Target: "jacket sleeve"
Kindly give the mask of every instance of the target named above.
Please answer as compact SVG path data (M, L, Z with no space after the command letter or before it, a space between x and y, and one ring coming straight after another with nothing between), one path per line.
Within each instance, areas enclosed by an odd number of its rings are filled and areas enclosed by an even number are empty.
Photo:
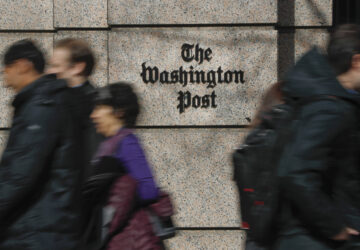
M331 146L335 139L343 131L344 121L344 114L339 107L337 100L321 100L304 106L296 125L292 140L286 147L280 161L279 169L280 173L280 182L283 194L289 199L299 213L299 215L306 224L324 236L330 238L336 235L346 226L342 217L332 199L330 195L325 193L323 189L323 178L329 167L328 163Z
M128 175L124 175L116 180L112 186L110 190L109 205L115 208L115 213L111 221L109 231L110 233L117 229L126 223L134 209L136 200L136 181Z
M135 135L131 134L123 139L117 151L117 155L120 159L131 176L137 181L138 185L138 192L139 196L142 201L155 200L158 196L158 191L151 169L143 151L138 140Z
M67 122L63 118L54 108L47 106L53 104L47 104L43 106L32 105L32 107L27 107L26 115L15 118L11 128L6 149L4 150L0 164L0 221L4 221L12 210L29 202L37 197L43 187L46 183L44 179L49 175L51 157L60 134L58 127L62 126L62 122Z

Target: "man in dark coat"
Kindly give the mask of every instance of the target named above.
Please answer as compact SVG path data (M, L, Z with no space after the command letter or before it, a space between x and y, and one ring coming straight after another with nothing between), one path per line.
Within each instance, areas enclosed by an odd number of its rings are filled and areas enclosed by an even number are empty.
M65 104L71 112L71 114L76 123L75 127L76 131L78 144L78 154L75 160L77 165L81 166L82 172L81 184L88 177L91 172L91 161L100 143L104 138L99 134L97 134L94 125L90 119L90 115L94 106L94 99L95 89L89 80L95 64L95 58L93 53L87 43L79 39L67 38L56 42L54 51L50 61L48 72L60 79L64 79L67 83L67 89L65 93ZM80 219L80 223L83 234L82 236L84 244L89 241L87 234L88 223L91 221L91 210L84 201ZM87 249L87 245L83 245L83 249ZM91 240L96 240L91 237Z
M95 58L93 52L85 41L79 39L67 38L58 41L55 45L54 51L50 61L48 72L50 74L56 75L57 78L66 80L68 87L66 94L66 103L71 111L78 126L78 138L80 142L79 146L80 146L79 154L77 158L79 164L83 166L84 171L83 178L88 177L90 162L96 151L99 144L103 139L102 135L97 134L94 126L90 118L90 115L94 106L94 101L93 100L95 92L94 86L90 83L89 78L93 71L95 64Z
M11 249L32 250L54 250L77 249L80 230L78 224L80 189L79 185L80 177L80 170L73 161L77 155L74 137L73 120L63 104L63 95L66 88L65 82L57 81L42 75L45 63L42 52L30 40L21 40L10 46L5 53L3 60L4 83L16 91L16 95L13 101L14 113L10 135L0 163L0 249L5 250Z
M275 249L282 250L308 250L351 249L360 249L359 233L360 229L360 133L359 113L360 101L360 93L356 91L360 88L360 28L355 25L345 25L338 28L331 37L328 47L328 52L326 56L321 54L317 49L313 49L300 59L288 75L283 88L285 95L289 98L305 101L293 125L294 129L291 142L286 146L281 159L279 169L283 199L278 224L280 228L279 238Z

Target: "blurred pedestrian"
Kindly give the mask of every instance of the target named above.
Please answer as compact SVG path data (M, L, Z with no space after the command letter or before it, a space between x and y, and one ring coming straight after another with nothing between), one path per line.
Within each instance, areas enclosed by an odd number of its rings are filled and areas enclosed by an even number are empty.
M43 54L31 40L21 40L8 47L3 57L5 85L15 90L16 95L13 101L14 113L9 138L0 163L0 249L45 250L52 250L77 249L80 230L78 223L80 188L80 170L74 162L77 153L74 140L73 121L68 111L63 107L63 96L66 86L63 82L54 80L47 76L43 76L45 62Z
M282 250L319 249L323 250L338 249L360 249L359 243L360 219L360 175L359 148L360 143L359 122L360 93L356 91L360 88L360 27L356 25L342 25L331 36L326 55L321 54L317 49L313 49L303 56L289 73L284 83L282 90L285 96L294 100L304 101L294 123L292 139L286 146L280 161L279 170L282 200L281 205L281 212L277 222L279 229L279 237L275 249Z
M84 170L83 174L84 178L88 175L90 161L100 143L104 138L98 134L97 134L90 118L90 114L94 108L93 101L95 89L89 79L94 69L96 62L94 54L87 43L80 39L70 38L66 38L56 42L47 72L49 74L54 74L57 78L66 80L68 88L65 94L66 104L77 122L78 128L77 138L80 142L79 146L80 146L79 154L76 159Z
M99 89L96 99L96 106L91 116L96 126L97 131L105 136L106 140L102 143L96 155L94 162L94 167L101 165L100 169L105 171L110 168L110 160L104 161L107 157L115 159L115 167L123 174L113 182L105 202L105 206L102 210L103 216L103 225L108 224L108 227L103 228L103 237L107 238L106 243L106 249L112 250L123 249L164 249L163 243L154 230L152 220L154 216L166 218L172 215L172 208L169 199L160 192L156 184L149 164L138 139L133 132L132 128L135 126L137 117L139 113L139 106L138 99L130 84L124 83L115 83Z

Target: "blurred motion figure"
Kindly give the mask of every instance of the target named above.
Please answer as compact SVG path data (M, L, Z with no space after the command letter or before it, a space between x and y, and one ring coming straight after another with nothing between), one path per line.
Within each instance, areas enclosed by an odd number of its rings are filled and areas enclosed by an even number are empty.
M91 116L96 126L97 131L105 136L106 140L100 145L93 162L93 169L95 173L89 182L90 190L89 200L93 200L88 205L92 207L100 206L102 219L102 234L104 249L113 250L127 249L131 250L164 249L162 241L154 228L153 220L162 221L167 221L173 213L171 202L168 195L159 190L144 152L137 137L133 131L140 108L137 96L129 83L119 82L99 89L95 100L96 104ZM97 180L103 183L104 177L118 173L109 183L108 188L94 188L92 184ZM102 191L93 193L93 189L99 189Z
M84 171L83 176L86 177L89 169L90 161L100 143L105 138L97 134L90 118L90 115L93 109L95 90L89 79L94 69L96 60L93 52L84 40L72 38L66 38L56 42L47 72L49 74L53 74L59 79L64 79L67 83L68 88L65 93L65 103L68 107L76 121L78 131L77 138L80 142L79 147L79 154L76 159Z
M63 104L63 96L67 87L64 82L56 81L48 76L43 76L45 61L42 53L30 40L21 40L11 45L6 51L3 60L5 85L15 90L16 95L12 103L14 110L14 114L7 144L0 163L0 249L49 250L77 249L80 231L78 224L80 192L80 170L74 161L77 154L75 136L73 127L74 123L68 111Z
M280 250L327 249L360 249L360 177L359 146L360 140L359 121L360 93L356 91L360 88L360 27L356 25L348 25L339 26L331 36L327 50L327 55L323 55L315 48L304 55L286 77L282 90L285 97L297 100L304 101L293 125L292 140L286 145L279 164L279 172L282 198L280 215L277 221L280 231L275 249ZM307 98L313 100L306 103Z

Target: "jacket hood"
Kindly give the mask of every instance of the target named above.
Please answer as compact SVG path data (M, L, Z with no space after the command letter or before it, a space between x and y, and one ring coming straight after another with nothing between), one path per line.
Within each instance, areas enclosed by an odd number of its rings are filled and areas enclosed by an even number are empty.
M285 95L294 98L303 98L322 95L334 96L350 100L360 104L360 93L358 94L354 91L345 89L337 80L335 72L330 65L325 56L320 53L317 48L313 48L300 59L293 68L286 76L283 91Z

